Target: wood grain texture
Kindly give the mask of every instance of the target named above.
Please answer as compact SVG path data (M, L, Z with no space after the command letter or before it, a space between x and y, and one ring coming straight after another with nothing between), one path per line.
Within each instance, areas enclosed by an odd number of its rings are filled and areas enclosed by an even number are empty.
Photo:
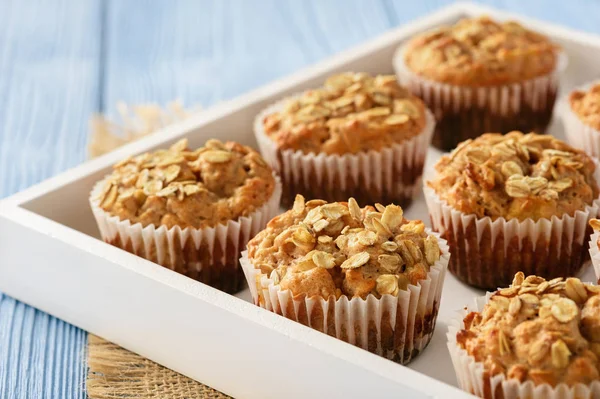
M344 1L344 7L331 7L336 2L302 1L197 1L184 0L179 2L155 1L141 3L111 1L108 8L104 104L108 113L113 115L115 103L119 100L130 102L153 101L164 103L179 97L186 104L199 103L205 106L233 97L379 34L391 27L382 3L357 0Z
M10 194L77 164L84 159L84 149L87 138L87 122L90 112L97 109L99 58L100 2L95 0L77 1L46 1L26 0L22 1L3 1L0 14L0 166L1 175L0 197Z
M84 362L86 333L79 329L13 299L0 294L0 398L84 398L85 368Z
M179 97L186 104L210 105L237 95L366 40L451 2L446 0L411 2L396 0L314 0L306 1L284 0L144 0L130 1L108 0L0 0L0 198L6 196L79 163L85 159L89 115L94 111L104 111L114 116L116 101L167 103ZM83 398L85 334L80 330L0 294L0 398ZM555 1L487 0L488 5L599 34L600 1L591 0Z
M55 1L17 0L0 2L0 198L40 181L82 161L87 137L87 122L90 112L98 109L99 39L101 3L95 0L78 1L66 0ZM66 323L0 294L0 398L84 398L84 357L86 333Z

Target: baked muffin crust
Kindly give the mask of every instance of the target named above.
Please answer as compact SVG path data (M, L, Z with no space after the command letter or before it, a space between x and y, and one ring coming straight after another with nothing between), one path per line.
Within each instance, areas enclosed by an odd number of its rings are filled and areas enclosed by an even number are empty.
M364 73L345 73L329 77L322 88L306 91L298 98L289 99L284 109L266 116L262 121L265 133L283 150L288 149L297 150L307 153L345 154L373 150L377 151L396 143L400 143L422 133L426 124L424 103L398 84L395 75L379 75L374 77Z
M115 165L112 173L108 178L98 198L99 206L105 211L124 220L129 220L132 224L141 223L144 227L151 224L158 226L163 225L169 228L176 226L198 228L211 227L249 214L266 203L274 191L275 183L272 170L255 150L231 141L223 143L217 140L210 140L202 147L195 150L189 149L187 139L182 139L167 150L160 150L127 159Z
M590 227L592 228L594 232L600 232L600 219L593 218L595 219L591 219L589 222ZM600 237L598 237L598 239L596 243L596 245L600 250Z
M289 289L294 296L320 296L324 298L344 296L365 298L370 294L380 297L385 294L398 295L399 290L406 290L409 284L415 284L426 278L430 268L440 257L440 251L436 237L425 232L422 221L409 221L404 218L402 209L395 205L360 208L354 199L350 198L348 202L327 203L321 200L312 200L305 203L304 198L298 195L292 209L273 219L263 231L250 241L248 248L250 261L284 290Z
M454 25L442 27L415 37L407 45L404 55L406 66L415 73L431 80L444 83L466 86L492 86L524 81L548 74L555 69L557 62L558 47L545 36L527 29L513 21L497 22L485 16L476 18L463 19Z
M547 383L553 386L562 383L572 386L578 383L588 384L600 378L598 357L600 353L600 287L582 283L578 278L558 278L548 281L538 276L525 276L520 272L515 275L512 285L493 294L481 312L471 312L464 319L465 328L457 333L457 343L479 362L483 363L485 371L491 375L503 374L509 379L518 379L521 383L530 380L536 385Z
M537 220L543 218L549 219L553 216L572 215L578 210L583 210L598 197L598 188L594 173L596 167L592 159L582 151L578 150L551 136L532 133L526 134L515 131L504 135L491 133L487 133L474 140L468 140L462 143L451 153L442 157L435 166L437 173L434 179L427 182L428 186L434 189L437 195L452 207L466 214L474 214L479 218L485 217L523 220L530 219Z
M569 95L569 103L573 112L574 112L583 123L597 130L600 130L600 83L599 82L586 91L576 90Z

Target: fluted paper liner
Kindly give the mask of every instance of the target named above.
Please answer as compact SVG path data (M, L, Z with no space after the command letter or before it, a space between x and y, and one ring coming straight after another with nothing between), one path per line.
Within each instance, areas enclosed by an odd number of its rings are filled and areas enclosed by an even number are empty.
M594 231L590 238L589 245L589 251L592 263L597 281L600 281L600 250L598 246L598 241L600 238L600 232Z
M567 56L563 53L559 53L555 69L549 74L520 82L495 86L471 87L442 83L427 79L413 72L405 63L404 53L406 49L403 45L395 53L393 61L395 71L401 84L425 102L435 115L437 123L433 139L433 145L446 151L451 150L464 140L477 137L485 132L499 132L504 133L514 130L543 133L549 124L557 94L560 76L567 64Z
M584 123L572 109L567 97L561 99L560 110L567 140L569 144L584 151L588 154L595 157L600 157L600 131ZM600 81L595 81L580 87L574 90L588 90L592 85L600 83Z
M493 221L490 217L478 218L473 214L466 214L453 208L438 196L432 188L425 186L424 192L433 230L439 232L448 242L452 255L449 267L451 272L467 284L486 289L493 289L510 284L515 273L521 271L527 275L532 274L548 278L574 276L581 268L587 255L585 243L591 229L588 225L589 220L596 217L600 208L600 198L596 199L583 210L578 211L572 216L564 215L560 218L555 216L550 219L528 220L522 221L499 218ZM595 178L600 182L600 166L596 160Z
M485 372L483 363L476 362L474 358L458 345L456 338L458 332L464 328L463 318L472 311L481 312L491 296L491 292L486 295L475 299L475 304L457 313L457 318L450 321L447 335L448 341L448 347L457 379L460 388L480 397L488 399L573 399L596 398L600 397L600 381L595 381L589 385L577 384L571 387L563 383L553 387L548 384L535 385L532 381L522 383L515 379L507 379L504 374L491 376Z
M280 180L275 175L275 187L271 196L264 205L248 215L214 227L198 228L176 226L172 227L150 225L143 227L141 223L132 224L129 220L120 220L118 216L111 215L100 208L98 198L106 180L101 181L95 185L90 196L90 204L103 240L151 261L227 292L234 293L243 288L243 274L239 266L239 257L249 240L265 227L268 222L279 213L279 204L282 191Z
M425 160L435 125L435 119L430 111L426 109L426 124L423 132L410 139L381 150L342 155L336 154L314 153L306 154L301 151L279 149L274 141L264 132L263 121L267 115L280 111L289 99L285 99L268 107L255 118L254 131L262 156L281 177L284 191L283 198L284 204L292 204L296 194L302 194L308 199L321 199L329 201L345 201L352 196L362 205L379 202L385 204L394 203L405 206L419 193Z
M251 263L247 251L243 252L240 262L247 280L255 304L334 337L392 360L406 364L426 347L432 337L438 312L445 274L450 256L447 243L436 234L427 229L427 234L433 234L437 237L441 253L440 259L431 267L426 277L416 285L409 285L407 290L399 292L398 297L387 294L378 299L373 295L369 295L366 300L358 297L349 299L345 294L336 300L333 296L327 299L320 297L308 298L304 295L293 297L289 290L283 290Z

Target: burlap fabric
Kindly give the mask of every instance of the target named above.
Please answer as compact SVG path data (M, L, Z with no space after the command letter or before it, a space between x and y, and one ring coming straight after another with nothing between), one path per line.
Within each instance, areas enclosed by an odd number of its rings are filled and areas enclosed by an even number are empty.
M157 364L94 335L90 334L88 340L88 362L87 391L89 399L127 399L131 398L150 399L218 399L230 398L229 396Z

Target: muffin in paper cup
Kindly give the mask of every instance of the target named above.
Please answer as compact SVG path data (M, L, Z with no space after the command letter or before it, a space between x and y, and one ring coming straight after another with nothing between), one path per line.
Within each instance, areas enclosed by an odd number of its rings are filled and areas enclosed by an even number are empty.
M562 100L560 109L567 140L571 145L584 151L590 155L597 158L600 157L600 80L589 84L585 85L570 93L568 97Z
M600 220L596 219L592 219L590 222L590 225L593 229L593 233L590 238L589 245L589 251L592 263L597 281L600 282Z
M462 144L453 152L441 158L436 167L437 172L434 178L426 183L424 191L433 230L439 232L448 242L452 256L448 269L463 282L485 290L508 285L514 273L521 271L547 278L575 276L587 258L586 240L592 230L587 223L597 215L600 208L598 185L600 178L600 167L594 159L551 136L512 132L506 135L488 134Z
M243 273L239 265L240 254L250 239L266 226L267 222L279 213L279 203L282 190L279 179L256 151L233 142L222 143L216 140L209 140L204 147L194 150L187 149L187 140L182 140L168 149L140 155L115 165L113 173L95 185L90 196L90 205L98 225L101 237L106 242L175 271L229 293L234 293L245 287Z
M290 319L394 361L405 364L419 354L429 343L435 327L446 268L450 256L446 242L425 228L422 222L403 219L401 208L394 205L378 206L379 212L370 206L361 209L352 197L348 203L329 203L319 200L305 201L299 195L292 209L272 220L266 229L250 241L241 261L255 304Z
M509 287L476 299L475 303L457 314L457 318L450 323L447 335L448 346L459 387L477 396L488 399L575 399L600 397L600 376L598 371L600 351L600 290L598 286L583 283L576 278L546 280L536 276L524 277L523 273L518 273Z
M397 84L396 77L391 75L373 77L363 73L346 73L330 77L325 83L324 87L300 93L267 107L255 119L254 130L262 155L282 178L284 192L283 205L292 205L296 194L301 194L308 199L323 199L329 201L343 201L352 195L360 204L383 203L396 203L406 207L419 192L425 159L435 124L433 116L420 99L413 96Z
M423 100L435 115L437 123L432 144L446 152L456 147L458 143L490 131L505 132L514 130L544 132L550 122L558 90L559 77L566 67L567 61L566 55L546 37L526 29L512 21L498 23L486 17L462 19L453 26L444 26L417 36L398 49L393 60L395 71L401 84Z

